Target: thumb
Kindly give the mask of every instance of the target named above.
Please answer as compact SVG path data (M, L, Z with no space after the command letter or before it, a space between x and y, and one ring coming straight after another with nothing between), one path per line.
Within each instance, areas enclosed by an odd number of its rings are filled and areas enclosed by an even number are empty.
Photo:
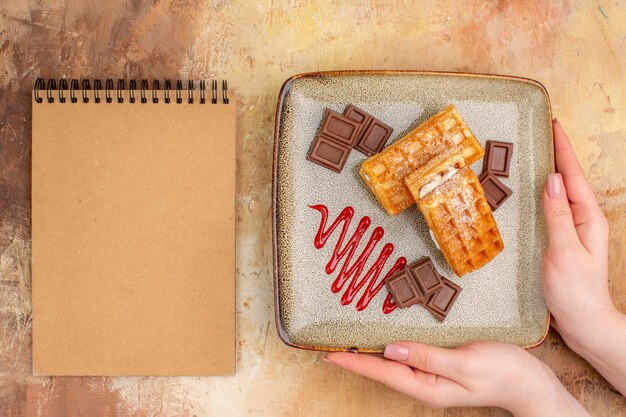
M428 373L444 376L455 381L464 368L466 358L461 351L453 349L441 348L416 342L399 342L385 346L384 357L404 364Z
M548 231L550 246L563 247L579 240L574 224L566 191L561 174L549 174L544 187L543 204L544 217Z

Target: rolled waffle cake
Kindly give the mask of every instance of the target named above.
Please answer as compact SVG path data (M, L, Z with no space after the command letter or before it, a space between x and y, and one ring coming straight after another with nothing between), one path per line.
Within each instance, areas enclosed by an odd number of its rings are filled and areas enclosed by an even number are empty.
M478 178L460 155L436 157L430 162L405 178L405 184L415 200L431 231L433 238L456 275L460 277L469 272L479 269L494 258L503 250L504 245L490 207L485 197L483 189Z
M396 215L415 203L414 199L404 183L406 177L438 155L444 155L458 154L462 156L466 165L470 165L478 160L484 155L484 151L454 105L452 103L442 111L434 115L404 137L363 162L360 169L360 174L379 202L389 215Z

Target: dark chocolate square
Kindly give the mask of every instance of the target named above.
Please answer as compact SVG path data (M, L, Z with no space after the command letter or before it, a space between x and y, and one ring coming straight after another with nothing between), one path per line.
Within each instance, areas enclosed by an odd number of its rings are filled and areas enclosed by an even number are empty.
M509 177L510 165L512 159L513 147L513 143L508 142L494 141L489 140L486 144L486 151L483 163L483 170L490 172L496 176Z
M359 129L357 135L357 142L370 124L374 117L370 114L354 105L350 104L343 113L348 118L358 123L359 123Z
M405 269L388 278L386 281L387 288L400 308L404 308L421 303L425 300L420 294L415 282L408 271Z
M352 104L350 104L344 112L344 115L350 119L362 125L367 124L367 121L372 119L373 117L372 115Z
M416 284L423 298L425 298L443 287L443 283L442 278L437 271L430 257L423 260L412 264L407 267Z
M382 150L393 131L391 127L377 119L373 119L354 147L361 152L368 156L374 155Z
M461 292L461 288L446 278L442 278L443 282L443 286L436 292L429 297L424 306L434 316L441 321L445 320L446 317L450 311L460 292Z
M344 145L351 148L355 145L359 131L360 124L339 113L332 110L327 110L323 121L320 133L335 140Z
M321 134L316 139L307 158L309 160L336 172L341 172L352 149Z
M493 211L500 207L514 192L494 175L488 171L485 171L480 178L480 182L484 190L487 201Z

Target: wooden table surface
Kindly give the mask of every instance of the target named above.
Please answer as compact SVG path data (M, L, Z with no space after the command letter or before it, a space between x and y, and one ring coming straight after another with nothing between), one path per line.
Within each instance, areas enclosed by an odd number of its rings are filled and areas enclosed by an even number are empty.
M541 80L551 95L553 110L571 136L578 155L611 224L610 247L610 291L617 307L626 312L626 168L626 1L436 1L414 2L406 0L364 1L357 8L338 1L250 0L164 0L142 1L52 0L48 1L0 0L0 416L289 416L297 414L311 416L458 416L507 415L500 409L431 410L380 385L319 362L319 354L287 348L277 338L273 316L270 229L271 166L274 113L279 87L286 78L298 72L338 69L413 69L463 71L517 75ZM34 377L31 373L31 340L29 192L31 123L30 94L34 78L38 77L193 78L227 77L238 96L238 194L237 198L238 372L233 378L60 378ZM545 343L531 352L546 362L568 388L594 415L626 415L626 400L551 332Z

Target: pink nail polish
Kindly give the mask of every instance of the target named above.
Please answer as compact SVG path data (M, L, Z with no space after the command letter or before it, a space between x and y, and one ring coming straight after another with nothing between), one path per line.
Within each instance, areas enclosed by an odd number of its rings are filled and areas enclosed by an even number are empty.
M562 194L562 185L561 174L549 174L547 180L546 189L548 196L553 198L558 197Z
M399 361L404 361L408 359L409 355L409 349L402 345L395 344L391 344L386 346L384 352L384 357L388 359Z

